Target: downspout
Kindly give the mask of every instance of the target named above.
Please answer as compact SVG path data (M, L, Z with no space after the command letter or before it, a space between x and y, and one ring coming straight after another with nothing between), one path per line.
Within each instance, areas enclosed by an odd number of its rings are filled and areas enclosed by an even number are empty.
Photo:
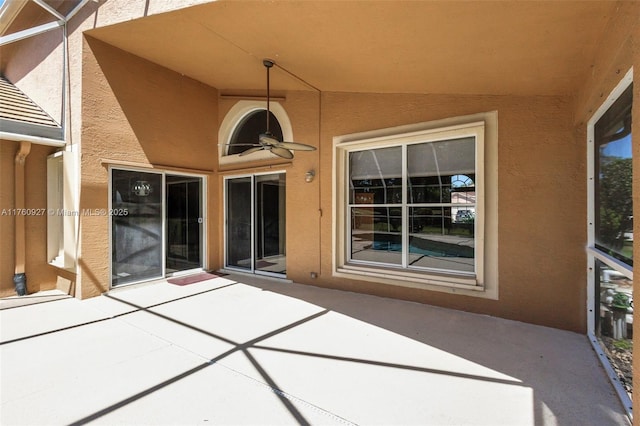
M67 132L68 134L66 119L66 112L67 86L68 88L67 81L68 55L68 37L67 22L65 19L63 26L63 59L62 82L62 96L61 103L62 101L61 112L61 119L60 123L62 127L63 135L63 141L67 142Z
M25 210L25 166L26 158L30 152L31 146L31 142L21 141L15 159L15 213L14 217L15 223L15 273L13 279L16 292L20 297L27 294L26 276L25 271L26 249L25 220L26 215L21 213Z

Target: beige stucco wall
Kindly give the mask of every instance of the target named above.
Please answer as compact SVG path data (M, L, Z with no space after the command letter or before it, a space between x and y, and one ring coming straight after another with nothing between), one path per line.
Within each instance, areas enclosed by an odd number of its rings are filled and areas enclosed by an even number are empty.
M32 145L25 163L25 209L33 209L37 214L24 216L25 222L25 245L26 255L25 272L27 279L27 289L29 293L56 288L56 269L48 265L46 252L47 224L47 215L42 211L47 208L46 181L46 159L55 149L46 146ZM18 142L0 140L0 213L5 212L0 215L0 234L2 238L2 248L0 252L0 297L15 295L13 280L15 269L15 214L11 209L15 209L15 157L19 146Z
M216 162L217 142L217 90L91 38L87 37L84 47L83 78L83 105L80 209L108 209L108 163L115 164L152 165L160 169L180 168L205 173L213 171ZM77 297L92 297L108 290L110 256L109 249L109 217L81 215L80 219L81 245L79 264L79 281ZM208 210L213 212L219 203L216 186L209 178ZM217 237L216 226L210 225L206 243L210 248ZM209 257L215 256L214 250L209 250Z
M282 104L291 118L295 140L321 147L317 152L297 152L293 163L282 166L287 175L287 277L297 282L394 297L574 330L585 330L584 303L586 299L584 267L586 260L583 248L586 241L586 231L583 223L574 218L586 216L586 195L584 191L585 147L575 141L572 123L572 98L552 97L463 96L323 93L320 116L315 92L288 92ZM497 301L332 277L332 140L334 136L477 113L498 110L499 146L499 257L500 297ZM250 163L243 168L222 172L221 176L265 170L261 168L252 169ZM235 101L222 98L219 111L220 122ZM309 169L320 171L312 184L304 183L304 174ZM224 235L224 224L220 218L218 225L220 235ZM224 247L222 239L216 243L220 254ZM312 279L310 272L318 272L318 278ZM316 121L322 122L319 135ZM222 190L222 176L218 184Z
M573 126L573 100L569 97L460 96L326 93L322 95L321 111L317 92L288 92L282 104L291 118L295 140L319 146L319 151L297 153L294 162L276 161L271 170L284 169L287 174L287 278L300 282L400 298L579 331L585 331L585 257L586 228L576 217L586 217L585 173L585 145L576 141ZM331 272L332 136L470 114L498 110L499 206L499 301L451 294L333 278ZM90 38L85 50L84 87L82 185L81 208L107 208L107 169L99 162L104 159L216 170L216 127L235 101L221 96L217 112L215 91L148 62ZM82 298L101 293L108 284L108 218L84 217L82 221ZM223 229L222 176L267 170L260 164L225 167L214 175L209 196L210 268L222 267ZM304 182L304 173L311 168L320 172L311 184ZM175 139L179 135L192 148L176 148ZM174 114L183 108L190 112L184 117ZM174 128L165 129L168 116ZM320 274L315 280L309 276L312 271ZM191 133L186 137L180 133L188 128ZM179 100L181 109L172 104Z
M63 28L59 28L16 42L1 47L0 56L5 58L0 63L0 74L4 74L9 80L19 88L54 119L57 123L61 124L62 116L63 64Z
M331 216L327 214L322 217L322 282L329 286L417 301L573 330L584 329L584 245L586 235L583 224L576 223L575 218L586 215L584 191L571 189L584 187L584 147L574 141L571 123L571 99L558 97L534 97L350 94L330 93L323 96L321 167L323 171L321 210L329 212L331 208L331 136L490 111L498 111L498 187L499 301L444 293L331 278ZM303 242L289 241L289 246L294 253ZM298 273L304 282L309 282L308 273Z

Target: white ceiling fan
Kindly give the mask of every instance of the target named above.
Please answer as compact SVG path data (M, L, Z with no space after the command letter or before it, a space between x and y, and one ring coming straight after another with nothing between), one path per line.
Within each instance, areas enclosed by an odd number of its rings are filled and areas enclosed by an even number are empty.
M263 64L267 71L267 98L266 131L260 134L258 143L234 143L233 146L252 146L238 155L245 156L258 151L265 150L269 151L276 155L286 159L292 159L294 156L292 150L309 151L313 151L317 148L310 145L294 142L280 141L271 133L269 128L270 114L270 77L269 73L275 62L270 59L264 59Z

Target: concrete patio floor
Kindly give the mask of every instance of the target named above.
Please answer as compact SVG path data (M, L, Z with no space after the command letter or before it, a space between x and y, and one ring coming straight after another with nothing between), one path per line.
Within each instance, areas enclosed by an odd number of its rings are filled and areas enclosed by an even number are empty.
M53 294L38 295L41 302L22 306L6 304L0 312L0 425L110 424L141 425L251 424L520 425L625 425L630 423L585 335L402 301L237 275L230 275L184 286L163 282L121 289L84 301Z

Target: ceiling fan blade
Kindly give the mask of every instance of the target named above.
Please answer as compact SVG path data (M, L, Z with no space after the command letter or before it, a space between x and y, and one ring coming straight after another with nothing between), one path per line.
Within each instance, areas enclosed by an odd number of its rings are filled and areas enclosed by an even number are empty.
M275 146L291 150L312 151L316 150L316 147L310 145L294 142L280 142Z
M292 159L294 155L293 154L292 152L284 148L278 147L273 145L270 149L271 152L283 158L288 159Z
M251 143L227 143L225 144L217 144L220 146L241 146L258 147L262 147L262 145L261 144Z
M239 154L239 156L245 156L250 154L261 150L265 148L261 146L257 146L259 147L254 146L254 147L244 151Z
M259 138L260 143L264 145L274 146L280 143L277 139L268 134L261 134Z

